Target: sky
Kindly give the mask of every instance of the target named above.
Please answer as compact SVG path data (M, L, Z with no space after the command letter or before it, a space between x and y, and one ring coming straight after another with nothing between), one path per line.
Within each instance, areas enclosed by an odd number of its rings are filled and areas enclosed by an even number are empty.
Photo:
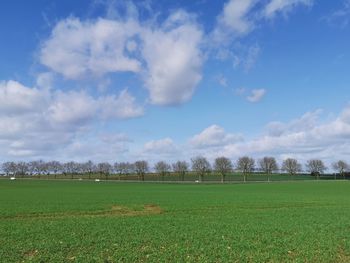
M234 160L244 155L260 158L264 156L274 156L280 161L287 158L296 158L302 162L312 158L322 158L327 164L339 159L350 160L350 0L325 1L317 0L180 0L176 1L156 0L123 1L113 0L59 0L38 0L30 1L12 0L2 2L0 12L0 162L14 160L105 161L111 162L145 160L153 163L159 160L169 161L184 160L200 155L212 160L222 155Z

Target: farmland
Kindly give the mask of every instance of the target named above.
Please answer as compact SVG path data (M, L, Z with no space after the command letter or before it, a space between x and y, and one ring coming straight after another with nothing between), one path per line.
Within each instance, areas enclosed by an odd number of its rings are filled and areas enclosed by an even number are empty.
M55 180L0 180L0 258L2 262L171 262L344 262L350 262L350 183L346 181L303 181L297 182L230 184L183 184L131 183Z

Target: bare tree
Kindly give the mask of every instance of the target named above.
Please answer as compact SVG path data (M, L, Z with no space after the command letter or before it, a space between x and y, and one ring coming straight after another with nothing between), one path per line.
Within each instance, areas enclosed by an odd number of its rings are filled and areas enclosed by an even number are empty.
M143 181L144 181L145 174L148 172L149 168L148 162L144 160L140 160L142 161L136 161L134 165L135 167L135 171L139 177L140 180Z
M47 163L42 160L38 160L36 164L37 164L36 169L39 176L40 177L42 175L44 175L48 173L48 167Z
M99 172L101 176L104 175L106 180L108 180L108 176L110 175L112 168L111 164L110 164L106 162L102 162L97 165L98 172Z
M16 172L16 164L13 162L6 162L2 164L2 169L6 175L6 176L13 175L15 176Z
M132 163L126 162L126 167L127 167L126 171L126 175L133 174L135 174L136 170L135 165L135 163Z
M130 173L132 169L131 170L132 166L131 164L127 162L123 162L119 163L116 162L114 165L114 168L119 177L119 181L120 180L122 175L125 175Z
M210 172L211 170L211 166L207 159L204 157L199 156L191 159L192 163L192 170L196 172L197 173L199 177L199 181L202 182L203 180L204 175Z
M226 175L232 172L233 168L233 166L231 160L225 157L220 157L215 159L214 168L214 170L220 174L221 176L221 182L224 183Z
M28 163L28 171L30 175L34 175L36 172L37 161L32 161Z
M309 172L313 175L317 177L318 180L321 174L327 169L322 160L317 159L313 159L308 161L307 162L306 166Z
M82 165L83 171L83 172L88 174L88 179L91 179L92 174L95 172L96 172L97 168L95 164L90 160L86 162Z
M170 172L171 166L167 163L163 161L160 161L155 164L154 168L158 175L160 175L162 179L163 182L164 180L165 175L166 175Z
M28 164L25 162L21 161L21 162L16 163L16 174L21 175L23 178L28 172Z
M69 161L71 162L68 162L63 165L64 169L64 174L67 175L67 174L71 176L71 179L74 179L74 175L77 174L78 168L77 164L73 161Z
M282 166L282 170L286 172L292 176L297 174L297 173L301 172L302 168L301 164L295 159L289 158L285 160L284 159Z
M174 172L178 174L181 181L184 181L185 174L187 173L189 168L189 164L185 161L177 161L177 162L172 164L172 168Z
M255 165L255 163L254 159L247 156L243 156L245 157L240 157L237 162L237 169L241 171L243 173L244 181L245 183L247 179L247 175L251 173L254 169Z
M265 157L261 159L260 158L259 163L260 169L266 173L268 177L268 181L270 181L270 176L272 172L278 170L278 167L276 159L273 157Z
M345 178L345 173L349 168L349 167L348 163L342 160L340 160L332 164L334 170L336 170L343 178L344 180Z
M49 173L52 173L53 174L55 179L57 178L57 174L61 171L62 167L61 163L57 161L51 161L47 163Z

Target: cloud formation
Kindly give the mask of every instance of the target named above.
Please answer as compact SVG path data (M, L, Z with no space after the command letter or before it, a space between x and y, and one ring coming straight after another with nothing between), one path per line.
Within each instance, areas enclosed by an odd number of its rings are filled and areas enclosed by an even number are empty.
M219 147L228 144L238 142L243 140L243 139L242 135L238 134L234 134L226 133L226 131L221 127L217 125L211 125L198 134L193 136L190 140L190 143L193 147L198 148Z
M285 14L287 12L300 5L309 6L313 5L314 0L271 0L265 7L263 11L263 16L267 18L271 18L275 16L276 14L281 12Z
M55 72L62 74L66 79L80 79L92 75L98 77L110 72L139 72L141 69L141 64L139 60L134 58L132 54L127 48L127 41L133 37L139 30L139 26L136 22L132 21L121 22L113 20L109 20L100 18L96 21L82 21L77 18L69 18L58 22L52 31L51 36L44 42L40 51L40 62Z
M43 42L40 52L40 62L53 71L60 74L65 78L76 80L93 77L100 78L109 73L124 72L132 72L140 75L144 81L144 85L149 92L149 96L151 104L168 105L174 105L186 102L191 98L198 84L202 77L201 70L204 59L201 48L203 33L193 16L184 11L179 10L172 14L161 24L140 23L136 18L132 17L125 20L114 20L102 19L83 21L77 18L68 18L57 23L48 39Z
M133 118L143 115L143 108L135 103L135 99L129 94L127 90L123 90L119 95L106 95L95 98L82 91L65 91L34 88L27 87L15 81L8 81L0 83L0 98L1 102L0 111L0 152L1 156L9 158L14 157L44 157L48 155L54 156L61 149L72 143L76 136L86 134L94 127L92 126L100 121L118 119Z
M245 98L250 102L255 103L261 101L262 99L265 95L266 94L266 90L264 89L253 89L252 91L251 89L251 94Z

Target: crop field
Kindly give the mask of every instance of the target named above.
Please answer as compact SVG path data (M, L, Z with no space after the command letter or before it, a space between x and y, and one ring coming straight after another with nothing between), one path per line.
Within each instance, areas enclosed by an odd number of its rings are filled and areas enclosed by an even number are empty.
M310 181L267 183L227 184L178 184L136 183L48 180L0 180L0 262L7 262L350 262L350 181Z

